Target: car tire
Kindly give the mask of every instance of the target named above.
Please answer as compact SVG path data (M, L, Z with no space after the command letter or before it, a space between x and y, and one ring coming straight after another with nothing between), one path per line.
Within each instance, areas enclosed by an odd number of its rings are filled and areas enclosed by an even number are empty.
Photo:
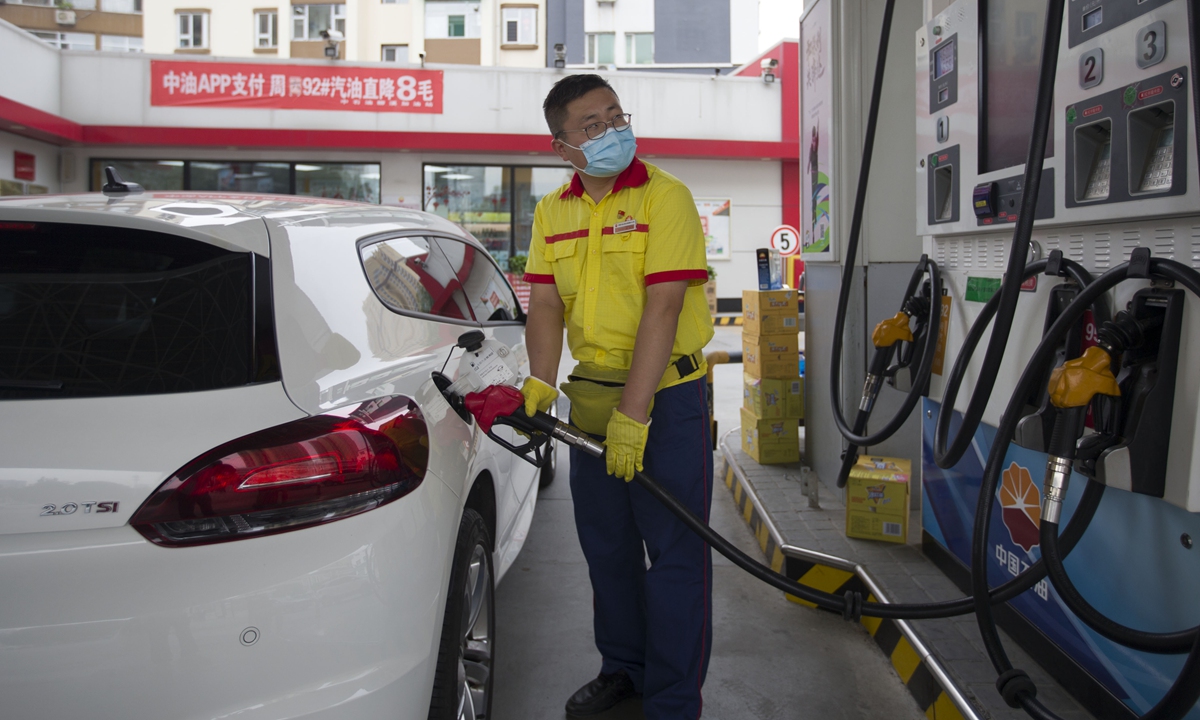
M557 441L552 439L545 445L545 451L549 453L549 460L543 467L539 469L539 490L548 487L554 480L556 476L557 464ZM558 418L557 402L551 406L549 411L552 416Z
M493 685L495 609L494 596L494 578L489 536L485 522L475 510L467 508L461 518L450 581L428 720L477 720L490 717Z

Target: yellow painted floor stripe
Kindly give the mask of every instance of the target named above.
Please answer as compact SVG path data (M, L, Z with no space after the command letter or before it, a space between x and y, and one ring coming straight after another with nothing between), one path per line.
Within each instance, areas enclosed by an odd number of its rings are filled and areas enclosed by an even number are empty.
M852 577L854 573L820 565L816 565L809 570L799 579L798 583L826 592L832 592L838 589Z
M893 651L891 657L892 662L902 681L907 684L922 660L906 637L902 636Z
M935 702L930 707L926 714L931 720L964 720L964 717L959 709L953 702L946 693L942 692L938 696Z
M728 466L724 483L732 490L736 505L742 510L743 519L754 532L761 549L766 553L770 537L766 524L760 521L756 528L752 522L754 508L741 483L736 480L733 466ZM802 585L826 592L835 592L855 576L852 572L815 564L797 581ZM906 685L921 665L922 660L906 637L901 636L889 659L901 679ZM945 692L940 692L933 704L926 709L925 716L931 720L964 720L964 716ZM859 620L873 637L877 634L883 622L882 618L863 616ZM775 547L769 563L773 571L782 572L785 564L785 556L779 547ZM810 608L817 608L816 604L809 602L786 592L785 597L788 601ZM866 600L873 603L877 600L873 594L868 593Z

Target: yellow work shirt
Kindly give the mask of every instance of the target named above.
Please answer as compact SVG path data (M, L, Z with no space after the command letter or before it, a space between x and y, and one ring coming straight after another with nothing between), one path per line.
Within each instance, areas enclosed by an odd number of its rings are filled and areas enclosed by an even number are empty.
M636 158L617 178L611 191L597 204L585 191L577 173L569 183L545 196L536 206L531 245L524 279L531 283L554 284L563 301L568 345L575 361L625 371L631 367L636 336L646 302L646 287L657 283L686 280L688 284L672 350L671 363L702 350L715 333L703 286L708 281L705 238L693 197L687 187L675 177ZM700 358L697 370L681 378L668 374L662 388L703 376L706 366Z

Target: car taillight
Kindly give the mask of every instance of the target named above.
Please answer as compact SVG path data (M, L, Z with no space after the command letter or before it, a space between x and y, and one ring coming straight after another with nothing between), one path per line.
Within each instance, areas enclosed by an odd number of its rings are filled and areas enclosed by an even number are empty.
M424 478L428 444L426 426L417 407L404 399L402 412L388 412L383 422L371 418L372 413L352 413L347 417L324 415L306 418L248 435L219 447L189 463L161 485L131 518L131 525L152 542L166 546L198 545L274 534L338 520L382 506L415 490ZM396 407L396 402L373 404L376 410Z

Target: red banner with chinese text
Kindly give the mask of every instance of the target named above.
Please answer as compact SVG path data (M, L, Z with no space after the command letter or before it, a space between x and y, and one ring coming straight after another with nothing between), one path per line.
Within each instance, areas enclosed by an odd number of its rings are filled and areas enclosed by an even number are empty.
M443 74L440 70L366 67L170 61L151 60L151 106L226 107L419 113L441 114L442 110Z

